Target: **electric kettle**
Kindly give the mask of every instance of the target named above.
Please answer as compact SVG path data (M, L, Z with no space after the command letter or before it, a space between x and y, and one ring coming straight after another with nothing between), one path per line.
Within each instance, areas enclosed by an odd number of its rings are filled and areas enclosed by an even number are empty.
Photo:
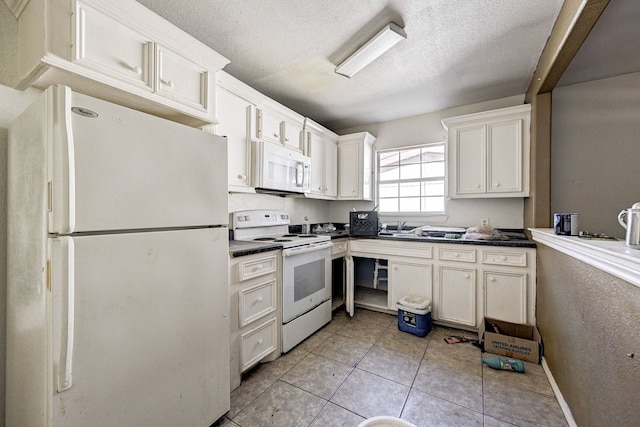
M626 229L626 245L635 249L640 249L640 202L636 202L631 208L623 210L619 213L618 218L619 223ZM624 221L626 216L626 222Z

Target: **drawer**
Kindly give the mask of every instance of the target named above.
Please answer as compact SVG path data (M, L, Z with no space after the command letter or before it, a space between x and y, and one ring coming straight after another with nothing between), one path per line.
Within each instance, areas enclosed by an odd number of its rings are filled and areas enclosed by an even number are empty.
M240 327L244 326L256 320L265 315L276 311L277 307L277 283L275 278L256 285L238 291L239 303L239 323Z
M243 372L253 366L266 356L276 350L277 336L277 317L274 318L241 335L241 371Z
M259 258L241 261L238 264L239 271L238 272L238 281L242 282L253 278L276 272L277 270L277 259L276 254Z
M482 263L485 264L510 266L527 267L527 253L523 251L483 251L483 256Z
M356 256L368 256L374 254L379 254L388 257L399 256L399 257L422 258L429 259L433 258L433 245L425 242L388 240L378 239L357 239L349 241L349 250Z
M339 241L335 241L333 242L332 251L332 256L335 255L342 255L346 254L347 250L348 243L346 239L345 240Z
M445 248L441 247L438 251L438 255L439 259L444 260L465 262L474 263L476 262L476 250L474 249L463 248L453 247L447 247Z

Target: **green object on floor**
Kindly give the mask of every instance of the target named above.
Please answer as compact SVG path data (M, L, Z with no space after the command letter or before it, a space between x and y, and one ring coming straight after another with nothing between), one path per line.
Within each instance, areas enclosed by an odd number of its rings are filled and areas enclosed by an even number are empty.
M515 372L524 373L524 364L521 360L500 357L494 356L496 357L483 358L481 362L494 369L501 370L511 371Z

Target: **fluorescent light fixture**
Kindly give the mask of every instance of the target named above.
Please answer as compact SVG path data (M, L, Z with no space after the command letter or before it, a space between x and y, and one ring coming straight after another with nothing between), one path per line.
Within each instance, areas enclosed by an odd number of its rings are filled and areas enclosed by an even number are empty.
M390 23L384 27L373 37L335 68L335 72L350 78L363 68L368 65L396 44L407 37L404 30L394 23Z

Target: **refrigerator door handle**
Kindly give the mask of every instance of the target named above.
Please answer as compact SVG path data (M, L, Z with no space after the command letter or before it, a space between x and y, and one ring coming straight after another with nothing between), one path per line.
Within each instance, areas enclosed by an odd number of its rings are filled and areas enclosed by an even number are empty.
M74 336L74 325L75 321L74 316L75 311L74 302L75 299L74 294L75 289L74 276L74 243L72 238L68 236L60 236L58 238L60 245L61 264L64 263L61 267L62 283L67 288L60 290L66 298L62 302L61 307L64 311L63 316L66 314L66 323L63 317L60 334L60 357L58 379L57 391L62 392L72 387L73 348Z

